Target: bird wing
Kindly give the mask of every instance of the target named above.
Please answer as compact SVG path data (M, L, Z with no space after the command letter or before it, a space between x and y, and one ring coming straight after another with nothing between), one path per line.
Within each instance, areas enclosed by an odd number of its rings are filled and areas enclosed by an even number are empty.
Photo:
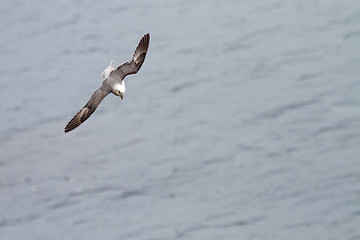
M95 91L88 102L87 103L68 123L65 128L64 132L66 133L71 131L78 127L79 126L86 120L90 117L93 112L94 112L101 102L110 92L105 90L103 87L101 87Z
M120 66L110 74L110 78L116 79L120 78L121 80L126 76L128 75L137 73L141 67L145 59L148 50L150 39L150 34L148 33L143 36L138 45L134 53L132 60L123 64Z

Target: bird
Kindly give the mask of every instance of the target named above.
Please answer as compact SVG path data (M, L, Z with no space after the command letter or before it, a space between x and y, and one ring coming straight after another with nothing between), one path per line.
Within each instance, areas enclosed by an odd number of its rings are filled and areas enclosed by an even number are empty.
M101 102L108 94L112 93L119 97L123 100L123 96L125 92L125 86L124 79L127 75L136 74L140 69L144 61L149 47L150 39L150 34L146 33L140 40L134 53L131 61L125 63L114 69L114 61L110 61L110 65L102 72L101 77L105 79L102 84L93 94L90 99L86 104L68 123L64 128L64 132L66 133L71 131L78 127L92 115L97 108Z

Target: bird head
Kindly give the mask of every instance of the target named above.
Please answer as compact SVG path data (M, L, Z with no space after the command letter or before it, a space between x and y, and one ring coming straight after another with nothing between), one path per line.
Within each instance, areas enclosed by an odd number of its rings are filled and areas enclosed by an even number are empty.
M121 97L122 101L123 99L123 95L125 92L125 85L123 81L121 84L115 84L112 90L112 93L117 96Z

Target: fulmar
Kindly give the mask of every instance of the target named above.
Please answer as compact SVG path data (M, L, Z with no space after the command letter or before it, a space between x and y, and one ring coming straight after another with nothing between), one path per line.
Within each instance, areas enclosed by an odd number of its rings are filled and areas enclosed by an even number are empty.
M100 103L108 94L112 93L117 96L119 96L123 101L123 96L125 92L125 87L124 78L128 75L137 73L141 67L145 59L148 50L150 39L150 34L148 33L143 36L138 45L133 56L132 60L123 64L114 70L114 61L110 61L110 66L102 72L101 77L105 78L102 84L102 86L95 91L85 106L69 121L64 130L65 133L69 132L73 130L79 126L90 117L92 113L96 110Z

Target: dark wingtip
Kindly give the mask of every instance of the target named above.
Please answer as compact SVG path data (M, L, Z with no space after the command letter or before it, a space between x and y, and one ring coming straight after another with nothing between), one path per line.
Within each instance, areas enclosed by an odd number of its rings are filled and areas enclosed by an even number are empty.
M138 63L142 60L138 58L144 53L146 54L148 50L149 46L150 38L150 34L148 33L146 33L141 39L136 49L134 54L133 59L136 62L134 63Z
M86 107L84 107L69 121L64 130L64 134L65 133L69 132L73 130L82 124L89 116L87 116L88 110L88 108ZM85 119L84 117L85 115Z

